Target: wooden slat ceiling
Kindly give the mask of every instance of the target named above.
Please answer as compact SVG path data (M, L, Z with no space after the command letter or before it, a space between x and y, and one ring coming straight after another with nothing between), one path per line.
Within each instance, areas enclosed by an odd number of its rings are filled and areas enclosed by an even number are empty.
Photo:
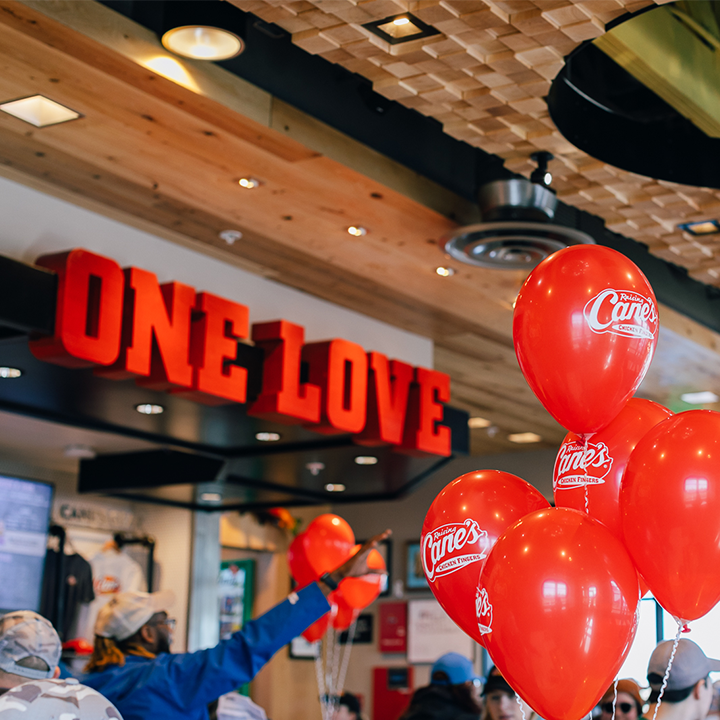
M447 134L505 159L506 168L528 176L535 166L528 157L538 150L549 150L556 158L550 165L559 199L604 219L609 229L644 243L656 255L688 269L691 276L707 284L720 286L720 242L717 235L695 238L677 229L677 225L720 215L720 191L684 186L639 176L602 163L574 147L556 130L544 100L553 79L564 65L563 58L582 42L603 35L606 24L617 18L669 0L424 0L416 3L405 0L301 0L293 3L280 0L230 0L234 4L286 29L298 46L370 79L376 92L440 121ZM409 11L441 34L393 47L363 28L363 24Z
M532 431L544 437L540 447L556 446L565 434L534 398L516 366L511 334L512 304L524 279L523 273L462 267L452 278L441 278L433 271L442 261L437 241L456 224L447 218L465 201L209 63L179 63L185 79L169 80L151 60L167 56L152 33L99 4L87 1L0 2L0 101L40 92L84 114L80 120L39 130L0 112L0 174L340 304L434 339L437 367L453 376L453 403L490 420L498 432L473 431L473 452L480 454L520 449L506 440L509 433ZM636 238L631 221L648 232L644 218L687 207L684 217L698 214L690 200L716 194L662 185L603 166L568 145L550 125L542 98L563 54L615 16L648 3L607 0L519 2L393 2L259 2L247 0L236 4L288 29L297 43L374 80L378 91L442 120L448 133L506 157L510 168L526 172L529 152L546 147L558 156L554 169L561 198L601 215L624 219L621 231ZM698 389L682 360L699 348L717 361L718 336L671 311L663 310L664 347L682 345L685 351L653 365L649 396L662 402L684 389ZM390 56L356 26L409 8L444 35L402 57ZM230 247L217 236L225 228L241 229L244 237ZM236 181L247 174L263 180L257 190L241 190ZM371 229L363 239L348 236L346 227L359 222ZM706 380L720 386L714 362Z

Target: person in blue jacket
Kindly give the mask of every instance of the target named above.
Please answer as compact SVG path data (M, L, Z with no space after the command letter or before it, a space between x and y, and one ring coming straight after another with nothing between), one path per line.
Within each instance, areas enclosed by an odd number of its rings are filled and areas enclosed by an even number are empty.
M166 610L173 598L166 593L120 593L101 609L95 625L95 645L82 682L101 693L117 707L125 720L208 720L208 703L251 680L279 649L301 633L330 609L326 596L346 577L355 577L377 572L367 567L367 556L377 543L390 535L389 530L366 542L357 554L331 573L325 573L318 581L298 591L260 617L247 623L241 630L212 648L190 653L170 654L170 623Z

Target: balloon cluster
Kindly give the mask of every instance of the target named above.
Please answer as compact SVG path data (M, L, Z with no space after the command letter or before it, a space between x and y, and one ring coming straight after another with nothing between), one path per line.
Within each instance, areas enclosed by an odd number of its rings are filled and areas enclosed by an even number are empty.
M296 536L288 551L288 561L292 577L301 588L315 581L324 573L333 571L358 552L361 546L356 544L352 529L345 520L334 514L324 514L315 518L305 531ZM332 609L301 634L310 642L321 639L330 625L337 630L347 629L357 617L360 611L374 601L380 593L384 576L380 574L372 574L359 577L348 577L342 580L337 589L327 597ZM378 550L370 550L367 561L368 567L374 570L386 570L385 563Z
M577 246L554 253L529 275L516 301L513 326L515 350L523 374L541 403L568 431L556 458L553 481L555 506L551 507L529 483L505 472L486 470L460 476L438 495L425 518L421 540L423 567L432 591L445 610L462 629L485 646L494 662L518 694L545 720L578 720L589 713L617 675L636 634L638 600L649 588L659 603L681 623L702 617L720 600L720 473L720 413L696 409L675 415L657 403L632 397L650 365L658 337L658 310L653 290L639 269L624 256L604 246Z

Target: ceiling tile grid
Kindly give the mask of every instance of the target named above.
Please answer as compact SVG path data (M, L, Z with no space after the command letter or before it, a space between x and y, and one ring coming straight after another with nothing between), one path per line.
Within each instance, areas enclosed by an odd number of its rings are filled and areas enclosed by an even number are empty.
M552 151L553 186L562 201L605 219L608 229L646 244L655 255L687 268L693 278L712 285L720 285L720 241L715 235L703 240L677 230L677 224L720 216L720 191L649 179L606 164L577 149L562 136L550 118L544 98L554 77L564 65L563 58L580 43L602 35L607 23L619 17L668 0L302 0L231 0L235 5L291 32L294 43L308 52L320 56L372 81L375 92L438 120L449 135L504 159L507 169L528 176L534 167L529 155L538 150ZM361 25L409 11L441 34L393 46L368 31Z

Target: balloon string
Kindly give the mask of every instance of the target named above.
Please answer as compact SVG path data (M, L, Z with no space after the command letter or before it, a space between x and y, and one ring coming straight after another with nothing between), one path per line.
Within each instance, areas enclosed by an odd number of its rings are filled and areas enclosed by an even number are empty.
M342 663L335 692L336 697L339 697L342 693L349 662L351 652L357 625L357 618L355 618L348 630L348 634L342 659Z
M586 514L589 514L589 492L587 478L588 477L586 456L587 454L587 434L582 434L583 442L583 446L582 461L584 477L584 509Z
M323 644L320 639L320 645L317 653L315 657L315 665L318 689L321 708L321 717L325 720L326 716L327 702L327 696L325 690L323 660Z
M614 693L612 711L612 720L615 720L616 712L616 706L618 695L618 677L616 677L614 683Z
M521 700L518 694L515 695L517 703L519 706L521 711L522 719L523 720L527 720L524 708Z
M663 679L656 706L655 707L652 720L656 720L657 714L662 701L662 698L668 682L669 676L677 649L683 628L683 621L677 620L678 628L675 638L673 646L666 671Z

